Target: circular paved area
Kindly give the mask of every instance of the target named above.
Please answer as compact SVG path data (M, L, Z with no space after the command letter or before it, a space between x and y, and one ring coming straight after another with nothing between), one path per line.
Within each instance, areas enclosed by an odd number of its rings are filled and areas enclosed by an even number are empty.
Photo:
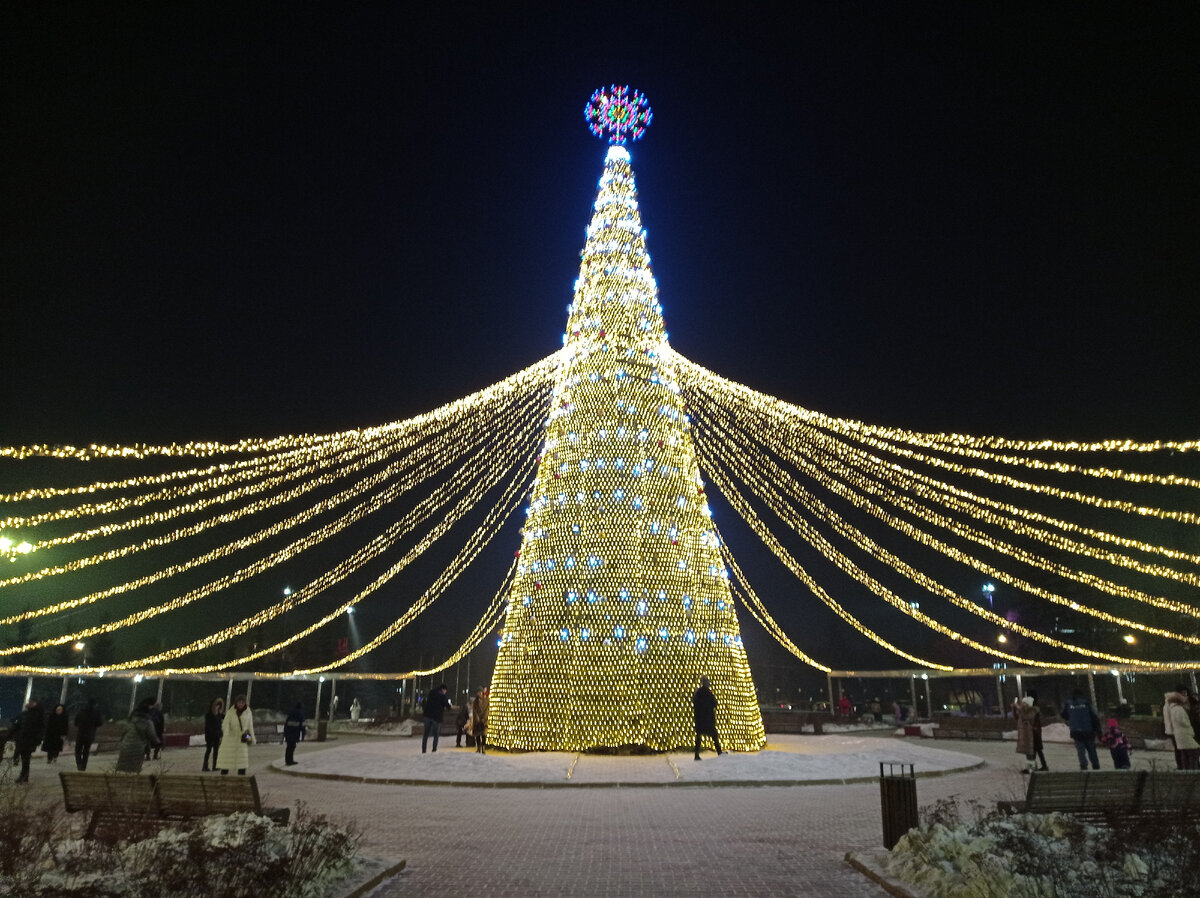
M765 751L754 753L728 752L719 757L707 750L698 764L690 751L634 756L621 756L552 752L523 753L491 752L486 754L455 747L453 738L441 742L439 751L422 753L420 738L364 738L331 750L311 753L305 762L288 768L279 760L272 766L291 775L388 784L521 787L706 786L835 784L856 781L878 781L881 763L909 763L922 775L934 775L974 768L981 763L977 756L936 748L919 740L883 740L877 735L847 734L820 737L784 735L772 737Z
M453 749L453 739L435 755L420 756L420 739L380 740L367 737L344 737L324 743L302 743L297 753L298 766L281 771L282 745L253 746L250 772L258 776L265 804L298 806L356 824L363 834L363 851L382 860L408 860L408 869L371 892L373 898L451 894L553 898L564 896L809 896L813 898L888 897L883 889L846 864L845 853L880 849L882 833L877 763L865 781L784 786L724 783L725 788L653 788L629 781L631 766L623 770L616 788L453 788L330 779L288 774L352 767L390 742L414 764L454 766L477 763L468 749ZM849 759L861 753L889 759L913 748L970 757L982 766L952 769L917 781L918 801L923 808L947 797L988 806L1021 795L1025 789L1013 743L904 740L881 734L854 737L870 744L852 751L830 751L843 736L797 736L794 755L827 763L831 754L844 758L847 775L858 776ZM165 751L161 762L146 764L146 770L199 771L203 750L194 748ZM31 789L62 806L56 766L35 765ZM713 770L730 761L739 766L751 757L731 754L715 760L710 753L697 765L686 755L672 755L681 774ZM1051 743L1045 747L1051 769L1074 769L1074 747ZM1166 758L1162 753L1138 752L1135 767ZM599 758L617 764L655 762L653 758ZM96 770L111 769L113 755L95 757ZM500 771L503 757L489 754L486 762ZM916 760L918 774L931 772ZM793 745L781 737L772 744Z

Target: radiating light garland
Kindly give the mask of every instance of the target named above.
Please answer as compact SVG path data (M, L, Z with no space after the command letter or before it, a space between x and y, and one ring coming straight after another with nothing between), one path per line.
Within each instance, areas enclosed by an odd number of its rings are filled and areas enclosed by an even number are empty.
M425 426L431 422L456 416L503 393L524 389L531 384L542 383L559 364L562 350L558 350L535 363L487 387L421 415L377 427L350 430L326 435L281 436L268 439L247 439L232 443L206 441L181 444L113 446L93 444L86 447L38 445L19 447L0 447L0 456L20 460L37 457L88 461L98 459L144 459L156 456L187 456L204 457L221 454L266 453L329 441L356 439L383 431Z
M205 468L192 468L127 478L117 481L105 481L68 487L42 487L32 488L15 493L0 494L0 503L13 503L116 491L157 487L177 481L207 478L246 468L261 466L266 460L279 459L295 453L310 454L316 450L315 445L275 453L211 465ZM335 451L338 444L330 442L325 448ZM9 521L0 522L0 527L12 526Z
M1200 575L1145 561L1092 546L1016 520L1016 513L1022 510L1012 506L1014 516L997 515L992 509L999 505L963 490L957 490L934 479L886 462L882 458L844 444L833 444L823 438L810 441L817 452L836 458L841 458L867 475L876 478L886 478L899 488L907 490L928 501L933 501L976 519L1046 544L1060 551L1082 556L1145 574L1200 587ZM1200 558L1180 552L1171 555L1179 561L1200 562ZM1144 552L1163 548L1141 543L1134 546ZM971 498L959 498L963 494Z
M0 619L0 625L14 623L88 605L142 587L245 549L295 527L360 495L424 459L419 458L398 461L373 477L363 479L352 487L319 502L315 505L284 520L183 563L171 566L141 578L80 597ZM256 574L311 548L372 513L429 479L469 448L469 443L456 446L448 440L429 444L429 448L444 450L435 465L417 469L370 500L362 503L341 518L289 546L248 570L246 576ZM194 599L204 598L238 581L218 580L198 592ZM527 403L522 411L528 427L533 403ZM495 440L498 431L484 427L483 434ZM486 447L476 449L473 458L478 460L486 454ZM506 418L488 424L508 423ZM131 552L147 546L130 547ZM470 460L460 473L471 465Z
M711 390L730 399L735 399L776 418L782 422L795 422L853 433L860 429L868 432L885 431L894 434L894 440L901 441L906 432L885 428L856 427L860 423L830 417L796 406L722 377L664 347L663 354L678 360L681 381ZM1030 482L981 469L958 464L941 458L916 454L924 462L959 474L985 479L994 484L1077 502L1098 508L1110 509L1189 524L1200 524L1200 515L1191 512L1160 509ZM1131 441L1114 440L1091 444L1045 442L1037 444L1040 448L1067 451L1071 449L1086 449L1090 451L1127 451L1148 452L1164 450L1187 451L1198 446L1198 442L1177 443L1173 442L1135 443ZM914 455L913 451L888 443L890 450L903 455ZM1144 479L1150 483L1153 475L1145 475ZM1143 476L1129 474L1130 479Z
M328 466L346 455L359 455L373 448L371 443L344 444L335 448L328 445L321 448L327 451L313 453L303 449L255 460L249 465L194 483L164 488L152 493L117 498L99 503L89 503L28 516L13 516L0 521L0 530L32 529L75 518L108 515L150 504L175 501L240 484L245 485L220 495L178 505L167 513L172 517L236 499L270 488L285 480L306 476L319 468ZM114 532L116 528L130 529L154 518L148 516L59 538L55 541L37 540L38 549L54 545L61 545ZM275 474L276 478L254 483L268 474Z
M852 526L798 484L789 481L783 471L765 455L757 454L752 464L733 460L730 453L716 447L727 447L735 437L727 428L720 431L721 438L709 442L698 436L697 445L712 452L722 465L737 473L742 482L749 484L768 508L844 573L854 578L899 611L939 633L987 654L1026 665L1068 669L1077 669L1088 665L1076 663L1057 663L1015 656L976 641L911 607L911 603L887 588L824 539L806 519L789 506L770 484L775 483L795 494L811 514L824 520L844 538L875 559L884 562L931 593L947 599L954 605L986 620L991 624L1050 645L1092 658L1120 664L1140 664L1140 660L1079 647L1009 620L963 597L911 566ZM766 471L767 479L757 476L756 471Z
M264 571L347 526L349 515L249 566L155 607L144 609L112 623L14 647L0 648L0 656L83 640L102 632L111 632L181 608ZM311 596L346 577L362 564L383 552L417 522L434 513L466 478L464 465L453 477L450 484L440 487L381 535L348 558L332 571L290 596L275 607L272 617L307 600ZM439 536L494 484L498 475L512 454L512 450L488 453L485 447L475 454L476 459L488 456L486 465L475 478L475 486L435 530ZM144 666L179 656L168 651L136 662L109 665L109 669ZM355 520L381 507L393 498L377 499L357 507ZM209 636L200 647L208 647L220 640ZM235 635L250 629L253 624L248 624Z
M295 526L364 493L409 468L421 464L424 468L405 481L404 492L433 475L471 446L466 441L473 436L494 437L496 427L504 428L512 423L504 413L478 425L443 432L416 448L412 455L395 461L382 471L360 480L352 487L278 524L170 569L172 575L243 549ZM230 523L281 503L290 501L317 487L329 486L346 475L378 461L392 447L385 447L364 460L280 495L270 496L215 517L133 545L120 547L51 568L43 569L0 581L0 588L82 569L89 566L129 556L149 548L160 548L178 540L199 534L213 527ZM535 399L535 392L517 408L517 413L526 415L533 406L530 399ZM156 581L143 578L136 585L144 585Z
M827 674L832 668L815 660L798 648L787 635L783 629L769 613L730 551L728 545L722 537L721 542L722 556L732 573L731 586L736 591L739 587L743 597L742 604L768 633L783 647L801 661Z
M766 527L752 507L717 464L705 454L705 444L701 435L697 433L696 446L702 457L706 460L705 469L726 500L784 565L819 599L839 617L864 636L897 655L924 667L949 670L953 667L938 664L911 654L896 646L863 624L831 596L786 549L773 533Z
M1193 644L1200 644L1200 637L1146 624L1096 609L1077 601L1060 596L964 553L891 515L851 490L847 490L834 480L814 474L823 485L861 509L865 510L917 542L941 552L951 558L978 571L983 574L1059 605L1104 621L1140 631L1152 635L1165 637ZM1136 662L1153 665L1155 662Z
M1160 596L1156 596L1056 563L992 537L977 529L953 520L875 483L870 477L887 476L894 473L881 458L864 454L843 442L835 444L817 432L811 431L794 443L799 446L816 446L824 456L808 455L829 472L928 522L1051 573L1081 582L1107 593L1179 613L1200 616L1200 609ZM1200 585L1200 581L1193 574L1143 562L1077 543L1072 543L1079 553L1093 559L1121 565L1135 571ZM1008 528L1024 536L1036 538L1043 531L985 513L977 516ZM847 454L864 459L857 467L870 474L867 478L850 472L838 458ZM901 483L902 488L911 489L926 498L942 499L918 486ZM826 479L810 468L808 474L823 484ZM792 464L802 464L795 455L787 456ZM1066 548L1065 541L1055 540L1061 548ZM776 446L776 451L788 455L787 451Z

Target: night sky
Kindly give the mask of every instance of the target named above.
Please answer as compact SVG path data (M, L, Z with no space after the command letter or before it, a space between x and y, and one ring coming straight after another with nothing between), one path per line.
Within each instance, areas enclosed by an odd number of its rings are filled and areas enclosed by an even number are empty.
M717 373L811 408L881 424L1018 437L1184 439L1200 436L1200 382L1195 373L1200 267L1200 14L1195 4L788 4L775 13L658 13L645 6L558 4L514 14L507 4L414 12L410 4L175 6L108 4L7 4L0 14L0 348L5 397L0 444L163 442L331 431L407 418L489 384L558 348L605 150L581 118L591 91L615 81L644 90L655 112L646 139L630 147L671 346Z

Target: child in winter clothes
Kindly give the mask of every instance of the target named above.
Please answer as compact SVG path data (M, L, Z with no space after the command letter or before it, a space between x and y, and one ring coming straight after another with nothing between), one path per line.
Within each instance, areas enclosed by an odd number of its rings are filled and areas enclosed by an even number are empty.
M1109 747L1110 753L1115 769L1131 769L1130 755L1131 743L1119 728L1118 721L1114 718L1109 718L1107 722L1107 728L1100 740Z

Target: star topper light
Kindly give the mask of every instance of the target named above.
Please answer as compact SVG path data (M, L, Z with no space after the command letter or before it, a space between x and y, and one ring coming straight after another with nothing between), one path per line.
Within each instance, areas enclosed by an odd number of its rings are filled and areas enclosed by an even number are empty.
M584 115L592 134L614 145L622 145L629 141L640 140L651 121L653 113L644 94L625 85L619 86L614 84L607 88L599 88L594 92L584 110Z

